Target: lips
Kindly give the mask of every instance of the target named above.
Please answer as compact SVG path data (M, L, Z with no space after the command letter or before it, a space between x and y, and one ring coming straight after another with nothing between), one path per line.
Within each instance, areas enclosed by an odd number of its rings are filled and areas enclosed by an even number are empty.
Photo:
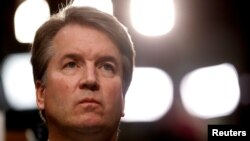
M102 104L98 101L92 98L85 98L78 103L82 104L86 104L84 103L89 104L87 103L92 104L100 104L98 105Z

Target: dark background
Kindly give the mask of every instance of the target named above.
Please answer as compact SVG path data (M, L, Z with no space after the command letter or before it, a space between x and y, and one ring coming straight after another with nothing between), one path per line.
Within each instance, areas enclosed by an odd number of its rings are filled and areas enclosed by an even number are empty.
M174 28L167 35L156 37L148 37L141 35L134 30L129 19L129 0L113 0L114 14L128 29L134 42L137 51L136 66L142 66L157 67L163 69L172 77L174 85L174 102L169 112L160 120L152 123L121 123L120 141L161 141L170 140L201 141L206 140L207 124L242 124L249 125L249 110L250 98L249 99L250 76L250 7L249 2L241 0L208 0L204 1L196 0L174 0L176 15L176 20ZM233 64L237 69L241 91L241 100L239 105L235 112L228 116L206 120L191 116L184 109L180 99L179 88L180 82L184 75L196 68L219 64L226 62ZM20 141L27 128L31 128L39 136L44 135L42 123L36 110L22 112L11 109L6 102L2 91L0 94L0 109L6 113L6 140L11 141L18 137ZM0 15L1 19L0 26L0 65L6 56L13 53L28 52L30 45L18 43L14 35L13 22L15 10L22 1L20 0L1 0L0 5ZM51 14L57 12L59 3L66 3L66 0L48 0L49 5L51 10Z

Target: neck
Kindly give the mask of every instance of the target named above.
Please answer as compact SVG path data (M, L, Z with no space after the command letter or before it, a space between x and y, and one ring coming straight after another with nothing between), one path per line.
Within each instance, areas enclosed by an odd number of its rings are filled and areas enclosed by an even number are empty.
M110 130L100 130L88 132L80 131L81 130L76 131L70 130L72 129L66 130L55 130L49 129L49 141L117 141L118 132L117 130L110 132Z

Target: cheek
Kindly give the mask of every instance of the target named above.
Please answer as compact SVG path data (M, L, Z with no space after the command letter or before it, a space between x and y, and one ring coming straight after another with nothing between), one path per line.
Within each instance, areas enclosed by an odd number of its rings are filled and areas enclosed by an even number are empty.
M102 88L103 88L104 99L107 107L109 108L107 109L111 109L114 110L114 109L118 112L122 111L123 109L124 101L122 91L122 84L120 79L112 81L107 81L107 82L103 84Z
M64 93L60 93L64 91L65 92L69 90L70 86L70 85L67 79L65 79L60 77L56 77L54 78L49 79L48 83L47 84L47 88L48 92L52 93L52 95L57 93L61 94L65 94Z
M66 118L70 113L72 111L73 105L72 101L74 101L74 98L72 94L74 91L74 79L67 77L59 75L50 75L47 80L46 88L45 105L45 110L48 116L53 119L53 118L62 117Z
M76 79L77 77L70 76L66 76L61 73L52 73L52 74L48 76L47 86L49 90L50 89L55 92L63 92L62 94L67 92L68 91L72 90L72 88L74 88L77 83L78 80Z
M53 74L55 75L50 75L50 79L49 77L48 79L46 88L47 100L53 102L60 104L65 104L70 100L70 96L72 96L71 92L72 94L73 92L75 87L75 83L74 79L73 79L69 77L65 77L60 75L57 75Z

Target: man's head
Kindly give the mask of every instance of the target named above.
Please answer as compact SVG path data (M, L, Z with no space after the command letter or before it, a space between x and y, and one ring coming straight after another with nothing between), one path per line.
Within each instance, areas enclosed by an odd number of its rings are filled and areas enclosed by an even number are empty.
M123 116L124 104L124 96L129 86L131 81L134 63L134 49L130 37L124 27L112 16L92 8L80 7L82 8L69 7L64 9L57 14L52 16L53 17L40 27L36 34L32 48L32 56L31 61L33 68L34 81L36 86L37 102L38 108L42 111L48 125L49 131L60 133L59 128L63 132L69 133L73 130L77 132L81 131L83 135L86 133L93 134L98 132L102 132L106 134L104 138L108 138L108 136L114 136L113 134L117 129L121 116Z
M85 7L86 8L67 7L56 14L51 17L47 22L42 25L37 32L33 43L32 50L32 55L31 62L33 67L33 71L34 81L41 80L45 83L46 81L46 72L47 66L49 61L53 55L53 52L51 48L51 43L54 37L60 29L69 24L75 23L84 26L88 25L102 31L109 36L112 41L116 44L119 50L122 55L123 67L123 90L124 96L131 82L134 64L134 60L135 54L133 44L130 37L125 28L117 19L110 15L96 10L96 9Z

